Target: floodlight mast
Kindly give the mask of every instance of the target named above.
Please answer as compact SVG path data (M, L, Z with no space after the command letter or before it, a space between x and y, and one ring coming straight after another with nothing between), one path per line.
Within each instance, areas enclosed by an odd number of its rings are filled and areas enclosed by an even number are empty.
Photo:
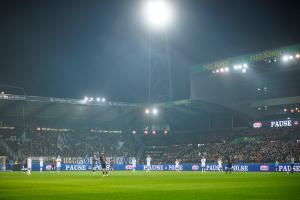
M163 100L171 101L173 100L172 77L171 59L170 55L169 44L168 36L166 30L169 25L170 25L173 18L173 11L172 7L168 1L164 0L149 0L144 3L144 7L143 12L145 19L145 21L148 27L148 104L153 103L151 91L155 89L150 85L153 84L151 80L154 76L151 74L156 70L152 70L152 37L153 39L152 32L154 31L158 31L163 33L166 47L165 49L167 57L166 57L168 68L168 76L166 73L168 80L168 93L163 95L169 98ZM157 102L162 100L161 99L155 100L153 101Z

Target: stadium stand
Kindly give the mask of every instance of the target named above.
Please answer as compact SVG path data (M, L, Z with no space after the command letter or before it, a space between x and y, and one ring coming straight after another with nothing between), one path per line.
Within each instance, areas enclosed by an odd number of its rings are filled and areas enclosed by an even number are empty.
M160 111L156 117L145 115L145 108L150 105L103 101L93 101L86 99L71 99L33 96L0 93L0 156L6 156L10 159L22 161L28 155L54 157L58 155L67 157L88 156L103 152L112 157L126 157L135 156L140 163L144 162L147 155L151 155L153 163L174 163L176 157L185 163L199 163L203 156L210 162L216 162L220 157L224 160L231 155L235 162L254 163L266 163L278 160L282 162L289 161L291 154L299 162L300 150L299 152L300 137L299 133L300 121L299 58L300 44L275 49L253 54L231 58L204 64L193 66L191 70L191 99L153 104Z

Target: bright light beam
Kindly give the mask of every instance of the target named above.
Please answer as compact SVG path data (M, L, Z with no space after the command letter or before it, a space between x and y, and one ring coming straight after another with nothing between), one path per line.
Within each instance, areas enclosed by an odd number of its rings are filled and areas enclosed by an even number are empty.
M152 111L153 115L157 115L158 113L158 109L155 108L154 107Z
M161 0L154 0L150 1L147 1L144 6L144 10L143 10L147 24L152 28L156 29L160 29L164 28L170 24L173 18L173 10L171 6L167 1Z
M149 114L150 112L151 111L147 108L146 110L145 108L145 114Z

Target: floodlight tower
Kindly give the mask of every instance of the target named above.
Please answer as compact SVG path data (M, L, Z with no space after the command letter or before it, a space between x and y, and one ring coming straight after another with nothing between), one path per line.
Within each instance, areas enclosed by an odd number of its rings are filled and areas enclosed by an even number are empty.
M164 0L150 0L145 2L143 12L148 30L148 104L166 101L173 101L172 76L172 71L168 37L167 32L167 27L171 24L173 17L173 11L172 7L168 1Z

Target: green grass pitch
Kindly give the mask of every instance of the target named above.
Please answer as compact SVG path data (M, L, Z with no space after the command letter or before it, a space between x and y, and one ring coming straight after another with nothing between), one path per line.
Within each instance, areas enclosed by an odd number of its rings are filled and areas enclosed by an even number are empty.
M12 172L0 173L0 199L24 199L43 200L48 199L75 200L80 199L84 200L107 199L113 200L117 199L124 200L129 199L133 200L138 199L142 200L147 199L156 200L161 199L165 200L172 199L176 199L180 200L185 199L207 199L212 200L216 199L220 200L251 199L256 200L260 199L264 200L271 199L288 199L292 200L300 199L300 174L274 173L236 173L230 174L210 172L202 174L201 172L152 172L148 173L141 171L134 172L124 171L115 171L108 177L102 177L100 173L94 174L90 172L62 172L58 174L54 172L34 172L28 176L21 172Z

